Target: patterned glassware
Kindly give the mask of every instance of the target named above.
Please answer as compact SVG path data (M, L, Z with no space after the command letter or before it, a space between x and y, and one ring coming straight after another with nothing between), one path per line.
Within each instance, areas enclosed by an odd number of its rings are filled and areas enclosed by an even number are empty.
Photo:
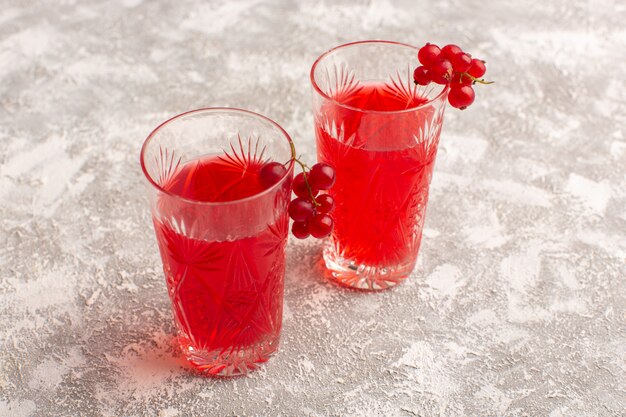
M447 86L432 84L426 87L416 86L412 78L413 69L418 65L416 47L385 41L365 41L340 46L320 56L311 68L314 120L319 160L334 165L337 173L337 182L330 192L337 204L334 214L335 227L330 240L324 250L324 260L331 279L342 285L358 289L377 290L394 286L406 278L414 268L420 244L430 181L434 165L448 91Z
M233 376L247 373L269 358L278 348L282 319L285 249L288 233L287 205L289 201L293 171L291 140L287 133L273 121L255 113L236 109L213 108L193 111L176 116L157 127L146 140L141 152L141 164L145 175L151 185L151 209L174 318L179 335L179 343L185 355L196 367L213 376ZM169 185L192 165L214 155L227 163L227 168L241 171L268 160L284 162L288 173L277 183L261 192L235 201L209 202L184 198L172 192Z

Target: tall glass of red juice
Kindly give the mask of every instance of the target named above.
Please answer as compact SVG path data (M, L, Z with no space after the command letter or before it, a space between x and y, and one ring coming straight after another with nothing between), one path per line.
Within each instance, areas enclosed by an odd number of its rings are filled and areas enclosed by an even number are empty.
M151 186L151 211L180 347L191 363L210 376L234 376L248 373L267 360L278 348L282 319L285 252L288 230L287 205L289 201L293 171L291 140L287 133L273 121L255 113L236 109L213 108L193 111L176 116L157 127L146 140L141 152L141 166ZM284 170L270 183L260 175L261 170L269 161L283 164Z
M313 89L313 108L318 160L335 166L337 180L330 192L337 204L333 214L335 227L323 255L329 277L341 285L366 290L385 289L396 285L406 278L415 266L421 239L430 182L433 172L448 90L447 86L432 83L426 87L414 85L412 74L417 64L418 47L385 41L366 41L342 45L321 55L310 70Z

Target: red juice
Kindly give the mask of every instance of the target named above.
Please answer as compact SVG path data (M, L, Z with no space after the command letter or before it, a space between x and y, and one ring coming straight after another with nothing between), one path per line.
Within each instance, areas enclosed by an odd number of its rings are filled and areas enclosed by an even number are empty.
M243 199L265 191L259 179L259 172L263 164L261 160L241 161L225 155L189 161L181 166L164 180L163 189L172 194L194 201L226 203L218 217L214 214L207 215L202 206L190 208L165 194L157 198L154 223L175 319L181 332L181 343L193 361L194 352L211 352L232 357L249 348L275 350L281 328L284 266L284 253L288 228L288 219L285 210L276 215L264 216L275 219L272 224L262 223L251 232L239 232L237 227L248 226L234 216L242 214L241 209L229 206L226 202ZM248 211L247 223L253 224L259 212L279 213L273 208L274 198L271 194L270 206L264 207L263 198L249 203L244 209ZM222 372L223 366L211 370L205 357L198 361L202 367L215 374ZM264 360L259 352L259 359L251 362Z
M337 204L333 215L335 223L332 239L334 256L352 262L348 268L356 271L364 266L379 270L409 265L412 270L420 243L430 180L434 164L441 123L432 123L435 109L426 105L418 111L411 109L426 102L417 89L381 83L361 83L336 93L322 104L315 121L318 155L318 160L334 165L338 179L330 192ZM387 284L377 286L368 284L368 288L385 288ZM355 286L345 278L343 284Z

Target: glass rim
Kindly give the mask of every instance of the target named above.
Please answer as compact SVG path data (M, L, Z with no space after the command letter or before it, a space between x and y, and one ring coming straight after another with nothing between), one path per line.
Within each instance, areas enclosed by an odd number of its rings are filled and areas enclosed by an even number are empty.
M283 184L285 180L294 169L295 149L293 142L289 134L277 123L273 120L256 112L239 108L231 107L205 107L184 112L169 118L152 130L143 143L140 153L140 164L144 175L150 184L159 191L171 197L191 203L199 205L214 206L220 206L232 204L238 204L250 201L270 193ZM195 113L211 113L221 111L241 114L255 117L269 123L278 129L286 140L291 150L291 157L286 172L280 180L268 188L260 192L240 199L218 202L204 201L187 198L167 190L157 183L148 172L145 163L145 156L148 145L151 141L161 129L180 118Z
M314 73L319 63L325 58L332 53L345 48L365 44L381 44L405 47L415 50L416 59L419 48L415 46L400 42L383 40L365 40L361 41L356 41L342 44L328 50L320 55L313 64L310 71L310 81L315 91L325 99L330 101L336 105L343 108L354 111L371 114L399 114L418 110L429 105L438 100L449 90L449 84L445 84L439 93L434 97L421 104L406 109L389 111L387 110L367 110L344 104L334 99L325 93L319 86L315 80Z

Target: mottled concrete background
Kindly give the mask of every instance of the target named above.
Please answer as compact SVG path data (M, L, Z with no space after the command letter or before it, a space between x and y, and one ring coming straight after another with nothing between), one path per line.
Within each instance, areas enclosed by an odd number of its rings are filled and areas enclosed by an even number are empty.
M626 4L622 0L493 2L470 0L337 2L255 1L0 1L0 416L54 415L341 415L604 416L626 414L626 81ZM465 112L449 111L442 138L418 267L407 283L381 295L352 293L323 282L319 271L320 245L318 241L290 241L282 350L261 372L244 379L217 382L192 375L172 346L172 323L138 157L141 142L153 127L170 116L194 108L216 105L244 107L270 116L292 133L302 153L315 155L307 71L318 54L338 44L369 37L414 43L454 41L487 60L494 86L478 88L477 103Z

